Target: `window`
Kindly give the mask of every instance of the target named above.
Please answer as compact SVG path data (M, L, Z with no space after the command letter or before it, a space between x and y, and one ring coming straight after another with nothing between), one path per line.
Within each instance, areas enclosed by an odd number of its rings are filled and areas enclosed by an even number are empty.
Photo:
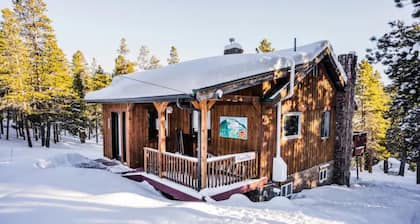
M322 183L327 180L327 168L321 168L319 174L319 182Z
M330 127L330 111L323 111L322 115L321 128L321 138L327 138L329 137Z
M288 182L290 183L287 183L281 186L281 196L286 197L290 197L293 193L293 182Z
M283 132L283 136L289 139L293 138L297 138L300 137L301 121L301 113L299 112L295 112L291 113L288 113L284 115Z

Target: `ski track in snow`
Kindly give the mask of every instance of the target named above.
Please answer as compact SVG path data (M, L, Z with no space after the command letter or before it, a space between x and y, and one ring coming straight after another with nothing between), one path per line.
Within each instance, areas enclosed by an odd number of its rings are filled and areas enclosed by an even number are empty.
M350 188L333 185L321 187L296 194L292 200L278 197L268 202L258 203L250 202L244 195L234 195L227 201L205 203L172 201L165 198L146 183L137 183L105 170L73 167L79 162L85 162L91 159L102 158L102 146L89 142L81 146L75 139L67 137L60 143L49 149L42 148L37 145L30 150L22 140L0 140L0 223L200 223L369 223L407 223L420 224L420 186L415 184L415 173L407 172L407 177L401 177L382 174L378 168L373 174L361 173L361 179L357 181L353 177L353 184Z

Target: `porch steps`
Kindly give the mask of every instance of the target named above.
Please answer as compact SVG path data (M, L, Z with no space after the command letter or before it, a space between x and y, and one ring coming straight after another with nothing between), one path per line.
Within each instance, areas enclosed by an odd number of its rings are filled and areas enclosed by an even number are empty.
M141 182L146 181L156 189L172 197L177 200L184 201L205 201L212 200L219 201L228 199L231 195L239 193L246 193L263 187L267 182L267 178L265 177L258 179L251 179L244 181L220 187L214 188L207 188L200 191L197 191L193 189L171 181L166 179L161 178L157 176L143 172L131 172L123 175L123 177L136 181Z

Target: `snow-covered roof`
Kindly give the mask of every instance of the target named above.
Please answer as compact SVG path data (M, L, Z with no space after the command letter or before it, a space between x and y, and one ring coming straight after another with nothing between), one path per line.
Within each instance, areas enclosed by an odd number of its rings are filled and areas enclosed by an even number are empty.
M89 102L124 102L124 100L134 100L138 102L147 101L151 99L164 98L175 98L179 96L193 96L195 91L201 89L212 86L242 79L259 74L286 68L290 66L285 58L286 57L295 59L295 65L298 65L312 61L327 48L329 48L335 63L345 82L347 77L332 50L331 44L327 41L320 41L298 47L295 52L293 49L278 50L273 52L254 54L231 54L198 59L170 65L157 69L138 72L130 74L114 77L110 86L100 90L88 93L85 99Z

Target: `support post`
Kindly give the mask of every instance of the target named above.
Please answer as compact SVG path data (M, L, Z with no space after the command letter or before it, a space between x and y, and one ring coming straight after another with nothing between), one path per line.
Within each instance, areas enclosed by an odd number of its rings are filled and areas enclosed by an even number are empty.
M200 133L201 133L200 138L201 143L200 146L200 158L199 158L201 166L200 165L201 171L200 169L201 185L201 189L203 189L207 187L207 162L208 132L207 122L208 118L208 107L207 100L203 100L205 101L200 101L201 114L201 118Z
M166 151L166 140L165 121L165 111L168 104L168 102L155 102L153 103L158 113L158 149L159 153L158 158L158 169L159 177L163 177L162 168L162 153Z

